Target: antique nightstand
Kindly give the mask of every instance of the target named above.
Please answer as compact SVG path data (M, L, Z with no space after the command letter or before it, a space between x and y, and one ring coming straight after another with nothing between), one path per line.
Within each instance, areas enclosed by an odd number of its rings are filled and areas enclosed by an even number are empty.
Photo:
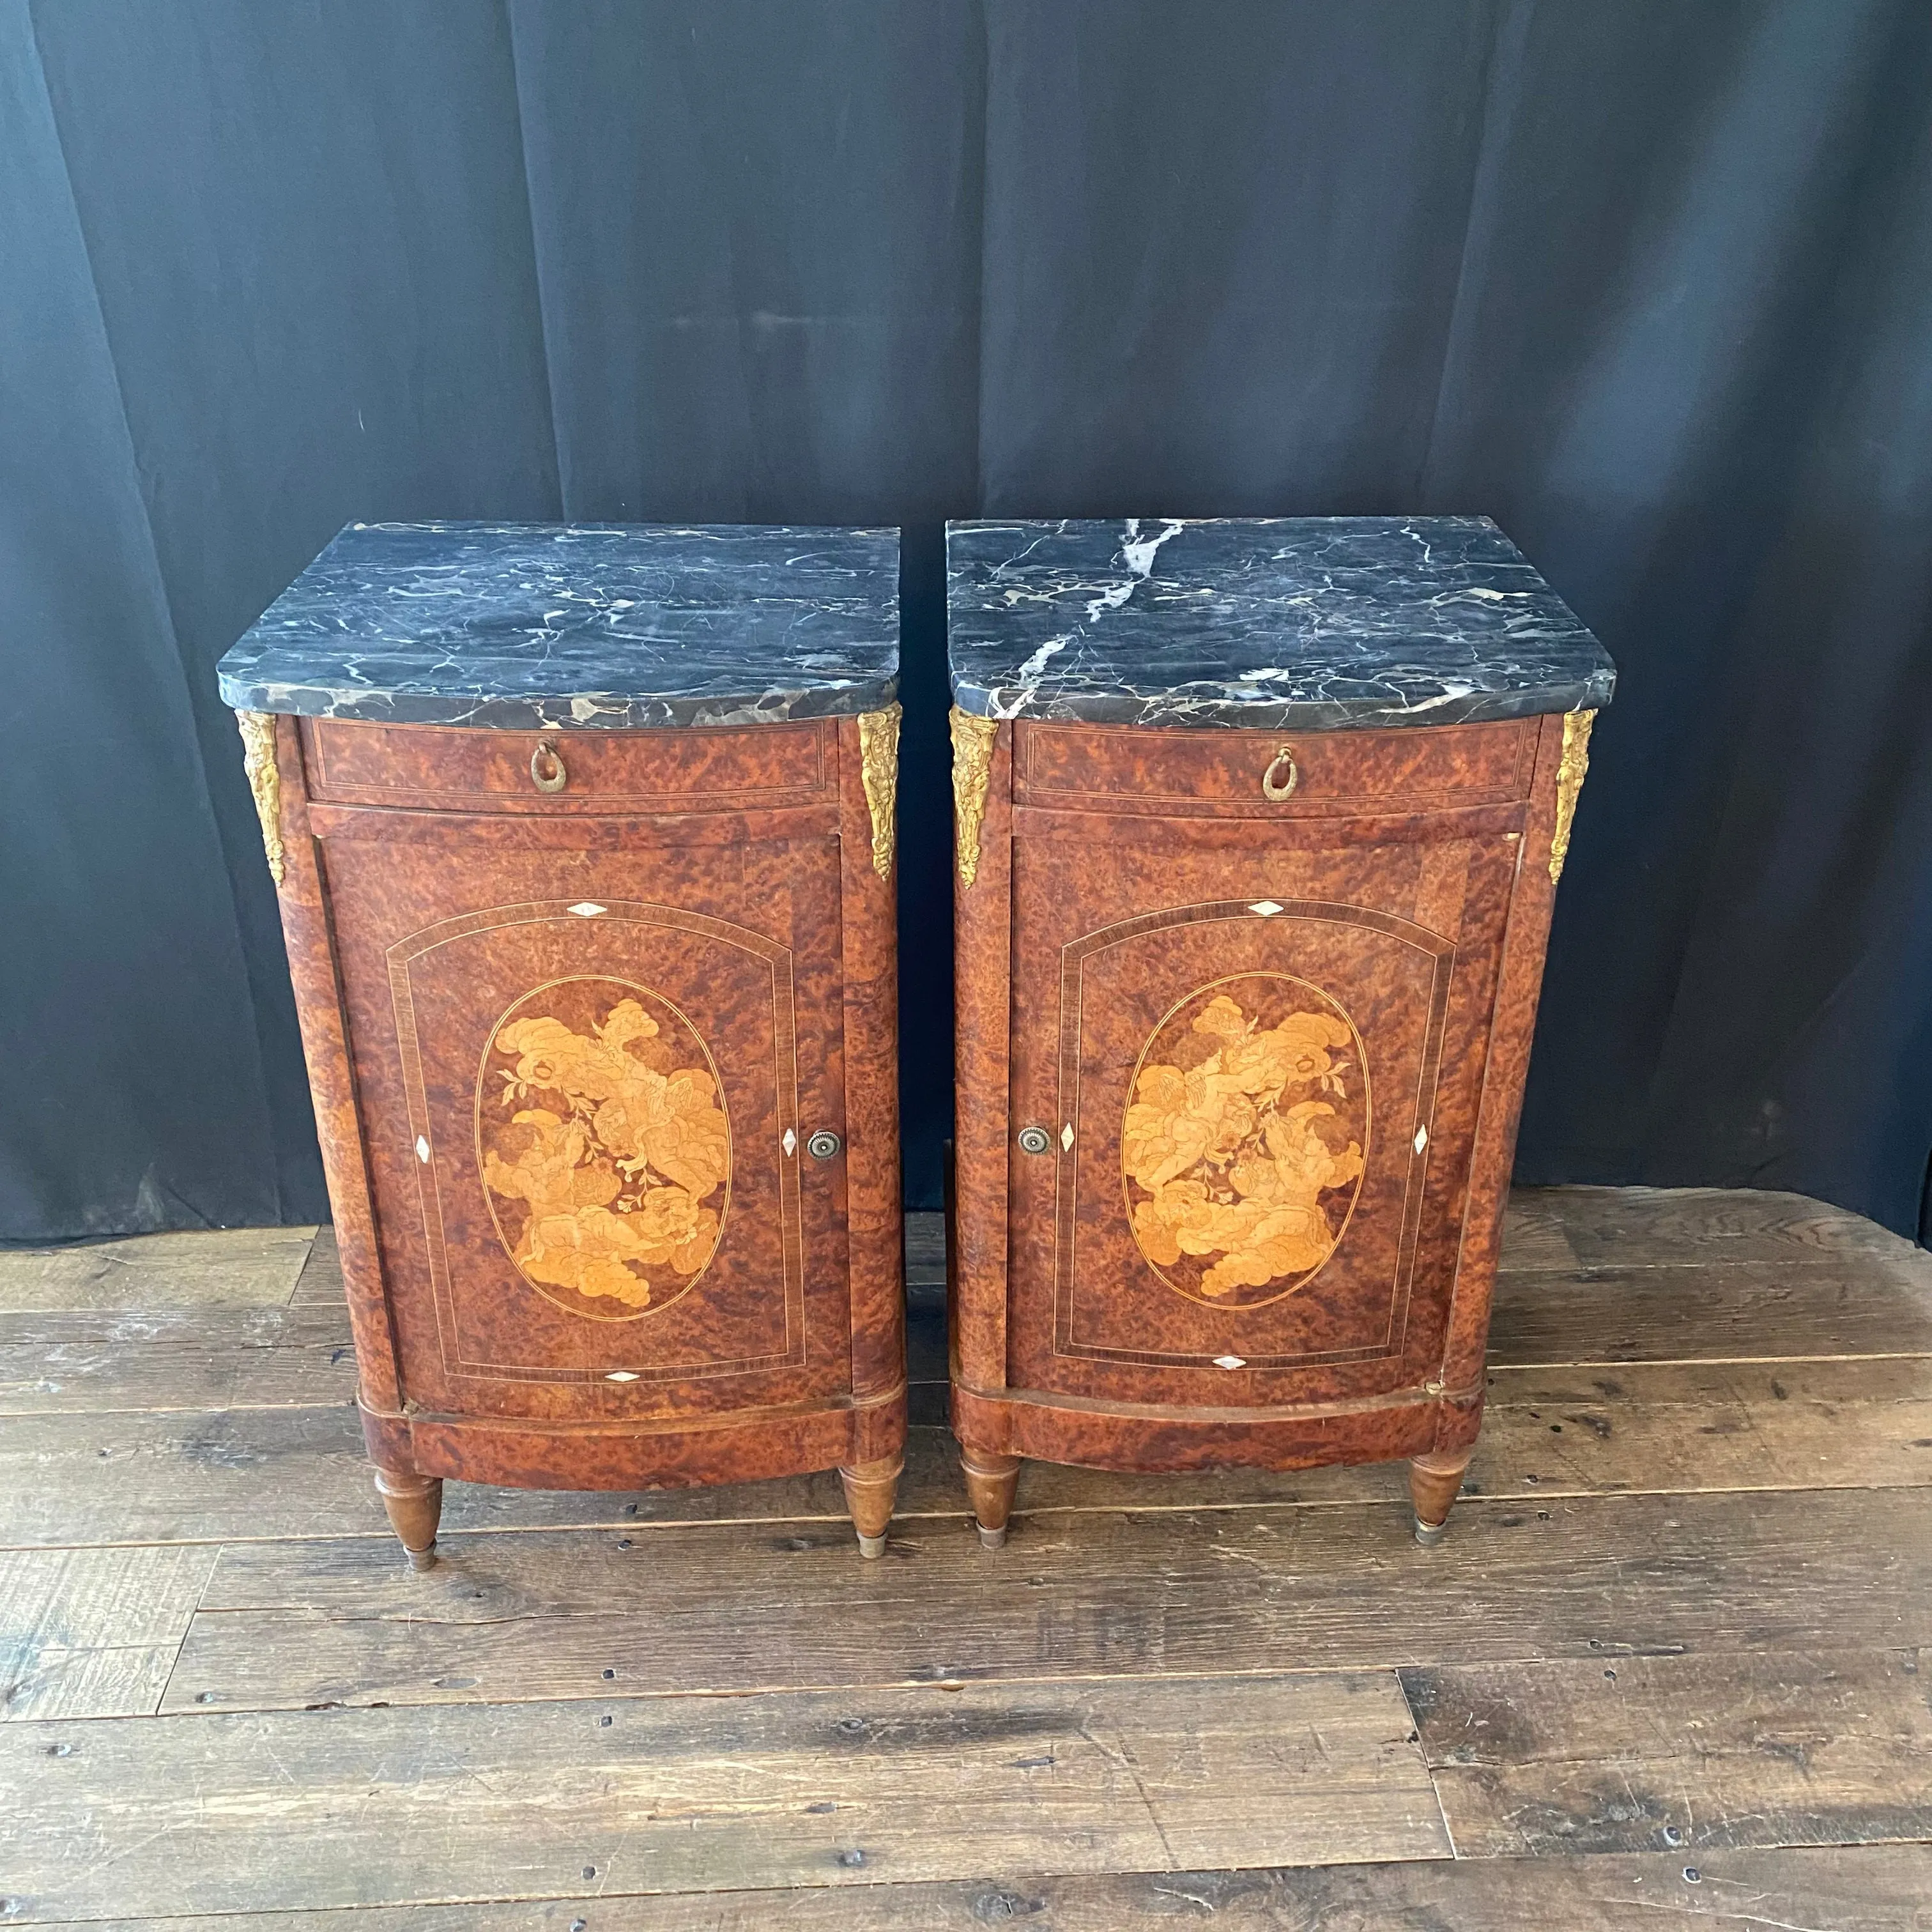
M1551 911L1595 710L1610 700L1615 673L1601 646L1487 519L1436 518L952 524L948 537L957 842L957 1084L952 1416L982 1540L1002 1540L1023 1456L1144 1472L1409 1459L1418 1538L1439 1536L1477 1437L1497 1246Z
M706 1484L838 1467L865 1553L883 1548L905 1433L893 896L898 542L891 530L459 524L350 526L222 661L221 694L237 711L286 935L354 1329L365 1436L392 1524L419 1568L431 1562L442 1479L572 1489Z

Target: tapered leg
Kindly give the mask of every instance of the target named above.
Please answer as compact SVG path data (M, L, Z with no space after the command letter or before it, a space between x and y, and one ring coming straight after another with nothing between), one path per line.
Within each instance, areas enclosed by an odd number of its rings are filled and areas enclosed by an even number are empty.
M848 1510L856 1532L862 1557L874 1559L884 1552L904 1460L902 1455L893 1455L838 1469Z
M393 1528L408 1555L412 1567L419 1571L434 1567L436 1562L435 1546L442 1496L442 1479L422 1476L411 1472L377 1467L374 1470L375 1484Z
M1414 1534L1418 1544L1430 1547L1440 1540L1446 1529L1447 1520L1474 1451L1472 1448L1442 1454L1427 1454L1410 1460L1410 1484L1414 1514Z
M1022 1463L1021 1457L962 1448L962 1466L982 1546L988 1549L998 1549L1004 1544Z

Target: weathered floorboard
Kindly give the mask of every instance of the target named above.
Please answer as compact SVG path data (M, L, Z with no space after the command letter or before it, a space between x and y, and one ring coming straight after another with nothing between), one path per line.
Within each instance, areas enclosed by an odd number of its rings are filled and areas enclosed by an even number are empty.
M1400 1505L1325 1510L1264 1509L1018 1519L1006 1550L989 1554L949 1523L902 1529L884 1562L860 1564L839 1525L792 1525L760 1532L698 1526L638 1536L544 1533L454 1539L437 1570L418 1576L373 1539L225 1546L170 1685L165 1708L516 1700L962 1680L1364 1667L1822 1644L1852 1648L1932 1644L1932 1491L1908 1490L1708 1496L1600 1498L1460 1504L1451 1540L1435 1552L1416 1548Z
M1762 1261L1716 1264L1704 1268L1600 1266L1570 1271L1498 1275L1488 1354L1491 1366L1709 1360L1747 1360L1932 1354L1932 1254L1824 1257L1805 1264Z
M1932 1259L1910 1241L1859 1215L1800 1195L1768 1190L1569 1186L1514 1190L1510 1198L1501 1265L1508 1270L1552 1266L1701 1266L1751 1261L1798 1264L1856 1256Z
M835 1477L639 1496L449 1487L440 1570L404 1570L372 1493L353 1412L340 1270L330 1231L253 1231L0 1257L0 1922L75 1918L194 1932L730 1932L1022 1922L1090 1932L1206 1922L1346 1932L1414 1923L1453 1932L1654 1926L1660 1910L1735 1925L1932 1932L1932 1733L1918 1650L1932 1642L1932 1258L1857 1217L1790 1196L1562 1188L1516 1195L1509 1206L1484 1434L1448 1543L1426 1553L1407 1542L1401 1468L1136 1478L1030 1464L1010 1548L985 1555L968 1532L950 1439L916 1428L887 1560L857 1562ZM910 1366L916 1414L944 1416L943 1246L936 1216L907 1219ZM1351 1682L1391 1702L1379 1732L1300 1701ZM1340 1725L1343 1798L1306 1796ZM1187 1870L1330 1857L1403 1861L1315 1869ZM1362 1832L1423 1832L1420 1851L1362 1850ZM1422 1763L1425 1746L1464 1854L1456 1863ZM1414 1744L1389 1667L1400 1666L1422 1726ZM34 1900L21 1873L81 1891ZM825 1735L832 1708L862 1728Z
M0 1726L0 1803L14 1912L8 1922L423 1900L957 1880L982 1871L992 1855L1019 1868L1102 1872L1444 1857L1449 1845L1404 1700L1389 1672L1132 1683L818 1694L790 1697L212 1716L136 1724Z
M196 1308L0 1313L0 1415L216 1410L239 1407L315 1406L353 1400L356 1370L346 1310L212 1305Z
M1932 1846L1879 1846L1711 1853L1690 1864L1680 1854L1394 1862L1305 1868L1035 1877L995 1863L1000 1876L964 1881L768 1892L522 1902L96 1922L92 1932L563 1932L574 1923L592 1932L980 1932L988 1925L1017 1924L1037 1932L1172 1932L1193 1924L1225 1925L1248 1932L1656 1932L1663 1913L1741 1932L1797 1928L1806 1932L1932 1932Z
M1492 1373L1488 1414L1466 1489L1471 1496L1916 1486L1932 1481L1932 1358L1855 1361L1624 1365L1500 1370ZM329 1408L0 1417L0 1546L121 1540L218 1540L268 1537L389 1534L372 1492L359 1430L342 1385L349 1366L306 1357L338 1389ZM452 1484L446 1492L443 1528L449 1538L484 1529L637 1526L650 1522L844 1520L846 1508L836 1478L829 1474L706 1491L530 1492ZM1297 1502L1316 1506L1399 1500L1406 1491L1402 1465L1282 1473L1252 1470L1137 1477L1030 1463L1020 1484L1021 1511L1190 1510ZM937 1428L915 1427L908 1442L898 1520L962 1516L965 1506L952 1438ZM244 1371L258 1397L276 1392L268 1369Z
M147 1310L164 1306L275 1305L287 1302L317 1232L313 1226L176 1232L49 1249L0 1250L0 1312L52 1310Z
M212 1547L174 1547L20 1552L0 1560L0 1720L137 1715L155 1712L182 1640L216 1558Z
M346 1310L346 1294L333 1226L324 1225L317 1229L312 1246L287 1299L292 1307L326 1307Z
M1401 1672L1460 1856L1487 1857L1658 1850L1682 1850L1694 1863L1708 1851L1752 1846L1932 1840L1932 1652L1814 1651L1781 1646L1774 1652L1619 1658L1471 1668L1408 1669Z

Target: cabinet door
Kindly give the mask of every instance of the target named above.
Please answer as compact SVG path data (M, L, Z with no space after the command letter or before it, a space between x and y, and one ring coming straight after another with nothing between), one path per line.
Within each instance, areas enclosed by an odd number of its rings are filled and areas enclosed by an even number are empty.
M1109 1400L1231 1406L1371 1396L1424 1382L1440 1363L1500 948L1519 848L1516 834L1427 819L1233 824L1142 817L1109 820L1022 809L1014 814L1009 1354L1012 1384Z
M332 814L321 858L335 929L384 1267L410 1402L439 1412L562 1420L682 1414L833 1396L850 1384L842 1164L806 1153L814 1132L842 1135L837 846L830 836L677 843L675 832L624 824L573 832L568 827L360 811Z

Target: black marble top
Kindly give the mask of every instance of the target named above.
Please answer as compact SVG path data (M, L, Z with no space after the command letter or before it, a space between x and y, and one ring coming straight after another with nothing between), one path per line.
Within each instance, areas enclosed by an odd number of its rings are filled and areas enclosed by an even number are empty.
M950 652L955 703L970 714L1136 724L1311 729L1427 724L1515 717L1605 705L1614 688L1615 667L1598 642L1501 530L1486 518L1379 518L968 522L948 524Z
M557 728L720 724L860 712L882 707L896 696L898 665L898 532L887 529L434 523L347 526L220 662L220 693L234 709L388 722Z

